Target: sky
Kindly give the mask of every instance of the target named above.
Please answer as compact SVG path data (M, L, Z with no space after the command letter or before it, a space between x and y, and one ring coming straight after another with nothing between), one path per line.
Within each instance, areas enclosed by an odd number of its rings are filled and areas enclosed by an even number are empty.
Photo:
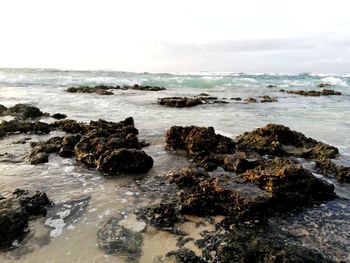
M76 69L96 69L146 72L194 72L199 71L289 73L350 73L350 0L264 0L218 0L214 1L180 0L173 1L161 0L28 0L0 0L0 67L22 67Z

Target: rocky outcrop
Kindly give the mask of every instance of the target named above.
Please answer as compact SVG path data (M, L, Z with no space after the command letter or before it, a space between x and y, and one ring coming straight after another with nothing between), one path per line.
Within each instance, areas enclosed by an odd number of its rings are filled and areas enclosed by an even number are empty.
M234 152L235 148L235 144L232 139L215 133L214 128L210 127L208 128L192 126L183 127L179 126L173 126L167 131L166 136L166 144L169 149L178 150L185 150L189 154L198 159L202 159L212 153L219 154L229 154Z
M316 160L315 165L316 169L326 176L333 176L337 178L340 182L350 183L350 167L345 167L341 165L336 165L332 160L328 159L322 159L320 160Z
M115 150L108 150L102 154L99 158L96 163L98 169L106 173L112 174L116 172L131 173L146 173L150 169L151 169L153 165L153 161L152 157L148 156L144 151L136 149L130 149L123 148Z
M64 119L68 116L67 115L59 113L54 113L56 114L52 114L51 117L55 119L62 120L60 119Z
M192 97L172 97L158 98L157 102L161 105L169 107L181 108L188 107L193 107L198 105L207 104L223 104L228 103L228 102L224 100L220 100L219 101L217 97L212 97L207 94L204 95L204 96L200 94L200 95Z
M290 90L286 92L290 94L295 94L305 96L321 96L338 95L342 95L342 93L337 91L327 89L323 89L320 91L310 91L296 90L298 91Z
M290 130L289 128L282 125L270 124L262 128L259 128L251 132L247 132L237 137L236 141L238 149L247 150L254 150L264 155L265 154L277 156L287 156L292 155L307 158L335 158L339 153L337 148L317 141L307 137L301 133Z
M111 95L115 94L111 91L114 90L132 90L153 91L158 91L165 90L165 88L163 87L151 86L134 84L136 85L130 86L122 86L116 85L118 86L100 85L92 87L89 86L71 87L67 89L66 88L66 92L73 93L95 93L99 95Z
M44 116L48 116L48 114L43 112L38 108L28 104L17 104L12 107L7 108L2 105L1 104L0 111L0 116L12 116L19 120L36 119Z
M16 120L12 120L10 121L2 121L0 124L0 137L5 136L8 134L15 133L30 133L41 134L45 134L50 133L51 129L49 124L37 121L35 122L31 122Z
M25 233L28 225L29 220L36 216L45 215L47 207L51 205L50 201L47 197L45 193L36 191L36 192L29 191L17 189L13 192L11 197L5 198L0 199L0 249L5 249L10 248L13 241L22 239Z
M114 89L114 87L104 86L100 85L102 86L90 87L86 86L76 87L71 87L67 89L66 88L66 92L73 93L95 93L99 95L111 95L115 94L110 90L113 89Z
M74 157L79 161L90 167L95 168L105 173L112 175L116 174L120 172L127 173L144 173L153 167L153 159L141 150L141 145L137 137L138 131L134 126L133 118L130 117L118 123L101 120L97 121L91 121L89 124L81 123L71 120L57 121L50 125L54 129L60 129L69 133L75 133L77 134L60 137L55 137L45 142L32 143L32 151L28 158L31 163L38 163L42 160L43 162L47 161L44 154L57 153L62 157Z
M275 213L284 213L296 208L335 198L334 186L318 179L300 165L286 160L268 160L254 169L248 170L241 175L241 177L223 173L208 173L203 170L196 168L184 168L177 172L168 175L169 181L176 184L181 190L178 201L183 213L202 215L226 215L233 219L261 218L272 215ZM256 186L248 183L256 184Z

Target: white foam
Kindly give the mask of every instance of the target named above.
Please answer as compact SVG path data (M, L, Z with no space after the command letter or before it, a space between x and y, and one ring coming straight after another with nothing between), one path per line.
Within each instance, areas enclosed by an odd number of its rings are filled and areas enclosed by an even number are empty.
M50 237L57 237L62 234L65 223L63 219L61 218L57 219L53 219L50 217L45 221L45 225L49 226L49 227L53 228L50 233Z
M340 78L329 76L328 77L322 78L321 81L324 82L329 83L335 85L348 86L347 83L347 82Z
M66 210L59 212L57 212L57 216L58 214L62 219L68 217L66 216L70 215L71 211L70 209L66 209Z

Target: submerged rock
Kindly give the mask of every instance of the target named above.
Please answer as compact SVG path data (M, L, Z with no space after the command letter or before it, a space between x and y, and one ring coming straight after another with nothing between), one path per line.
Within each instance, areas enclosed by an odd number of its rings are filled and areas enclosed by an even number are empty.
M270 124L262 128L259 128L251 132L247 132L237 137L236 141L238 149L245 150L253 150L258 152L261 154L266 154L278 156L285 156L292 155L307 158L335 158L339 153L337 148L317 141L307 137L301 133L290 130L289 128L282 125Z
M136 232L123 226L119 224L120 219L112 218L98 233L98 247L102 250L107 254L115 254L122 255L126 256L130 258L138 258L141 256L143 241L143 237L142 233Z
M22 239L24 235L30 219L34 216L45 215L47 211L47 207L51 205L50 201L47 197L45 193L36 191L36 192L29 191L17 189L13 192L12 196L6 199L4 198L0 199L0 249L5 249L10 248L13 241Z
M342 95L342 93L337 91L325 89L324 89L320 91L306 91L300 90L296 91L292 90L287 91L287 93L291 94L295 94L305 96L321 96L338 95Z
M174 228L175 224L181 222L182 220L181 214L175 204L169 203L165 204L161 204L145 208L138 212L138 217L153 226L159 229L167 231L170 228Z

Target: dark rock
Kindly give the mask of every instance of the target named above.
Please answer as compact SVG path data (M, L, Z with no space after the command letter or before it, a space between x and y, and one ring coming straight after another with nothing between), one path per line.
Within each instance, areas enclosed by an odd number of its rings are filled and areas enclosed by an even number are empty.
M115 150L109 150L103 153L97 161L97 168L105 173L112 174L120 172L129 173L146 173L150 169L151 169L153 165L153 161L152 157L148 156L144 151L135 149L130 149L122 148Z
M130 117L120 122L109 122L104 120L92 121L89 124L81 123L71 120L55 121L50 127L72 133L78 133L75 135L71 135L63 137L57 137L46 142L32 144L33 147L31 155L36 156L37 152L53 153L57 153L62 157L71 157L75 156L77 160L92 168L96 167L100 170L111 175L122 172L129 173L146 173L153 165L153 159L144 152L140 150L141 146L137 137L138 131L134 126L134 119Z
M27 133L44 134L49 133L51 130L50 125L45 123L39 122L25 122L18 120L13 120L9 121L2 121L0 124L0 137L4 136L8 133L17 133L15 132L23 133Z
M7 109L6 111L2 112L2 115L8 115L13 116L17 118L22 120L31 119L35 119L46 115L45 113L41 112L39 108L32 106L28 104L16 104L16 105Z
M170 203L167 204L161 204L145 208L140 210L138 214L138 217L153 226L159 229L166 231L170 228L174 227L176 223L182 222L182 218L180 213L178 209L174 204Z
M345 167L341 165L337 165L329 159L323 159L319 160L316 160L315 165L316 169L318 169L323 175L327 176L331 175L335 177L341 182L350 183L350 167Z
M217 262L226 263L237 262L241 263L252 262L268 263L291 262L295 263L308 262L319 263L317 262L328 263L335 262L325 257L321 253L303 246L289 244L279 233L275 233L273 229L266 229L260 226L250 227L242 225L237 225L229 232L227 231L223 234L219 232L210 232L205 235L203 241L206 245L203 249L203 258L205 258L206 262Z
M257 103L257 99L256 99L252 97L249 97L243 100L245 101L243 102L248 103Z
M321 96L338 95L342 95L342 93L337 91L325 89L324 89L320 91L306 91L300 90L296 91L292 90L287 91L287 93L291 94L295 94L305 96Z
M158 98L157 102L159 103L157 104L163 105L169 107L183 108L184 107L193 107L198 105L207 104L225 104L229 102L222 100L218 100L218 98L216 97L212 97L207 94L203 95L205 96L194 96L193 98L189 97L174 97Z
M275 213L284 213L294 209L299 209L305 206L310 205L335 198L334 186L313 176L310 172L304 169L301 165L293 163L287 160L268 160L255 168L247 171L242 174L242 178L247 182L242 181L238 176L216 173L212 175L200 169L192 168L184 168L176 173L172 173L168 175L169 181L176 184L182 191L179 196L178 201L180 205L182 213L202 215L227 215L234 219L251 218L257 216L261 218L265 216L270 216ZM251 184L246 182L255 183L259 188Z
M147 86L149 85L144 86L136 84L135 85L131 87L127 86L124 86L124 89L142 90L145 91L158 91L165 90L167 89L163 87L151 86Z
M0 116L2 116L6 114L7 108L8 107L4 107L6 106L0 104Z
M210 95L206 93L200 93L200 94L195 97L209 97Z
M280 156L292 155L307 158L335 158L339 153L338 149L336 148L317 141L302 134L291 130L287 127L281 125L269 124L263 128L259 128L251 132L247 132L237 137L237 148L244 150L254 150L261 154L266 154Z
M120 87L122 86L116 86L100 85L92 87L89 86L73 87L66 89L66 92L73 93L95 93L101 95L111 95L115 94L110 90L127 90L131 89L132 90L153 91L156 91L167 90L163 87L150 86L146 85L146 86L136 84L132 86L126 86Z
M331 86L335 86L333 84L327 83L321 83L317 86L320 88L323 88Z
M190 237L184 237L182 236L177 239L177 243L176 245L181 248L187 243L191 241L194 241L194 239Z
M179 97L169 97L165 98L159 98L157 102L159 103L157 104L163 105L169 107L174 107L178 108L187 107L191 107L203 104L203 102L201 99L197 98Z
M22 239L25 233L26 229L28 225L28 221L34 216L45 215L47 207L51 205L50 201L47 197L45 193L39 192L34 192L23 190L17 189L12 195L12 197L5 199L4 198L0 200L0 249L10 248L13 241Z
M65 119L67 116L67 115L59 113L54 113L56 114L52 114L51 117L59 120L61 119Z
M226 154L233 153L235 149L235 143L231 139L221 135L215 133L214 128L210 127L208 128L192 126L185 127L177 126L173 126L167 131L166 136L166 143L168 148L176 150L177 149L185 150L188 153L196 158L201 159L211 153Z
M266 209L266 204L270 197L268 193L254 187L250 187L249 191L243 187L233 179L225 175L218 175L214 177L210 177L209 174L204 171L193 168L182 168L179 172L170 174L168 175L170 182L175 183L182 191L179 196L178 202L182 213L194 214L202 216L211 215L228 215L234 218L242 218L257 213L259 214Z
M288 160L272 159L274 160L268 160L251 170L249 170L242 174L243 179L258 185L260 188L273 193L275 198L281 199L286 197L288 201L285 206L290 205L294 202L301 202L304 204L320 200L329 200L335 198L334 186L322 180L318 179L305 169L299 164L295 164Z
M127 256L131 258L137 258L141 256L143 241L143 236L141 233L135 232L125 227L118 224L120 220L113 218L98 232L98 244L99 248L103 250L107 254L114 254L123 255Z
M143 140L139 142L140 148L144 148L150 146L150 143L144 140Z
M55 121L55 122L50 124L51 127L57 129L59 129L68 133L80 133L84 131L84 124L82 123L80 123L74 120L65 120L61 121Z
M260 162L258 161L250 161L244 158L240 158L233 155L231 156L229 156L225 157L224 162L223 168L227 171L231 172L242 173L250 169L252 169L256 167Z
M26 211L30 216L45 215L47 211L47 207L52 205L51 201L49 200L47 196L44 192L23 190L21 189L17 189L12 193L14 200L15 198Z
M36 152L38 153L33 154L35 153L30 154L30 157L29 155L28 160L30 163L31 164L36 165L34 164L47 163L49 160L49 155L47 153L43 152Z
M231 98L231 100L239 101L243 100L239 97L235 97Z
M72 135L70 136L65 136L62 141L60 150L58 152L61 157L72 157L75 155L74 150L76 144L80 141L81 137L80 135Z
M113 95L114 93L109 90L113 88L114 87L104 86L89 87L87 86L83 86L79 87L71 87L67 89L66 88L66 92L73 93L95 93L99 95Z
M172 262L172 257L176 263L205 263L206 261L199 257L192 251L186 248L184 248L174 251L172 251L166 254L166 258Z
M264 96L260 96L261 100L262 98L261 103L263 103L275 102L279 101L276 99L278 98L272 97L266 95Z

